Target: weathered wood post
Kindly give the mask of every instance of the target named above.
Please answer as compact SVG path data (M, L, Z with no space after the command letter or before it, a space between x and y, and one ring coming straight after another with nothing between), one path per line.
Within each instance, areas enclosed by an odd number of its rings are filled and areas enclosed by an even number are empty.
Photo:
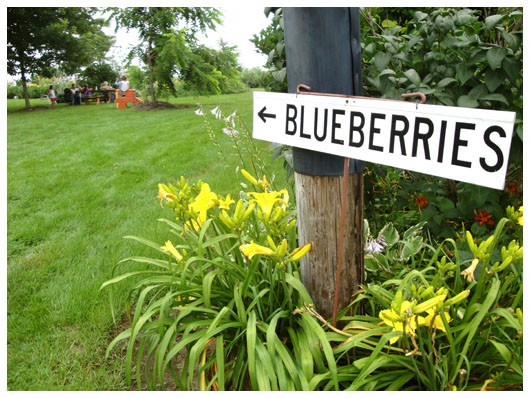
M363 267L363 195L362 162L350 160L344 224L344 250L340 254L338 248L341 213L342 178L345 158L293 147L297 207L298 211L298 229L300 244L313 242L313 251L301 261L301 275L303 283L312 295L317 311L327 319L333 315L333 306L336 288L339 294L338 310L344 308L350 301L352 295L362 281ZM284 8L287 72L289 92L294 93L299 84L310 85L312 92L357 95L361 95L361 70L359 16L359 8ZM340 275L336 275L338 257L342 263ZM339 286L335 286L335 279L340 281Z

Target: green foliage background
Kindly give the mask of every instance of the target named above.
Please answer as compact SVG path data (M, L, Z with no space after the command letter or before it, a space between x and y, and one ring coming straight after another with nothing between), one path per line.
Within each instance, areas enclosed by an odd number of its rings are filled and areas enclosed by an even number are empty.
M521 8L361 8L361 28L363 96L398 99L402 93L420 91L427 95L427 103L474 108L515 111L516 125L512 142L506 182L508 188L500 191L368 163L365 175L365 216L381 228L385 223L385 215L392 213L396 222L406 226L413 222L428 221L428 229L436 236L451 236L455 230L463 225L470 228L479 235L487 233L490 227L475 221L475 212L485 211L498 221L507 205L519 206L522 202L523 94L523 33L523 21ZM261 52L269 56L267 65L270 69L268 91L287 91L282 8L266 8L264 12L272 18L271 25L252 39ZM426 208L418 208L415 200L424 195L428 203Z

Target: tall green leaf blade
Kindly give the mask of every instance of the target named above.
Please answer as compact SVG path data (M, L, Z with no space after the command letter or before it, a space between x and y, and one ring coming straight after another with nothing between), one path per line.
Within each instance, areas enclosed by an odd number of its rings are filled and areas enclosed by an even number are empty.
M164 362L165 356L170 343L174 342L177 325L176 323L173 323L167 330L159 344L157 348L155 353L153 373L158 376L158 382L162 384L164 383L164 369L165 371Z
M257 357L259 358L260 366L257 372L258 384L265 387L260 387L260 391L269 390L277 391L278 389L277 371L273 364L272 358L260 339L256 340L256 347Z
M481 307L479 307L477 313L472 317L467 325L454 339L454 345L456 346L461 340L466 339L464 345L459 352L459 360L453 371L453 375L449 382L453 383L457 376L461 365L465 357L467 357L469 347L476 333L479 332L480 326L484 318L488 313L496 298L499 292L500 284L499 279L494 278L486 296L482 303L475 303Z
M311 380L313 376L314 370L314 364L312 355L311 351L307 349L309 345L305 330L297 328L298 329L289 328L288 331L291 339L291 343L293 347L297 361L304 375L307 380Z
M338 390L339 386L337 372L337 366L333 352L332 348L325 332L321 326L312 316L307 313L301 313L302 323L306 326L305 330L312 333L317 337L320 344L321 349L324 353L325 359L326 357L327 367L330 372L330 378L333 384L335 389Z
M217 276L222 275L223 271L218 269L210 272L204 277L203 282L202 289L202 293L204 301L204 305L208 308L211 308L212 288L212 284L214 280Z
M217 378L217 387L218 391L225 391L225 359L224 342L223 337L224 336L220 335L216 337L216 346L215 355L217 367L216 380Z
M288 273L285 274L285 279L286 283L293 287L300 295L300 298L303 303L309 305L309 304L313 304L313 301L306 288L299 279L292 275Z
M164 253L159 244L148 239L141 237L129 235L122 237L125 239L134 240L145 245L150 247L160 252Z
M251 384L254 389L258 388L262 388L262 386L259 386L257 381L256 374L257 370L256 367L256 315L254 311L249 312L248 320L246 330L246 340L247 350L248 364L248 368Z
M99 290L103 289L107 286L117 283L130 277L144 274L153 274L153 271L132 271L134 272L130 272L123 274L122 274L116 277L106 281L100 286Z

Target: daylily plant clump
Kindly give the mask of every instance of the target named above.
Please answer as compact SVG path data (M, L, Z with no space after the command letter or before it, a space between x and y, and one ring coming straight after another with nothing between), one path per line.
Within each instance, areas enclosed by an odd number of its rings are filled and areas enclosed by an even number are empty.
M435 248L428 245L420 233L423 223L411 227L401 235L390 222L373 239L369 226L365 225L366 245L365 250L366 284L354 300L354 308L362 302L363 313L346 318L351 322L343 329L353 336L343 341L339 350L344 351L363 335L365 347L372 346L365 355L370 355L371 363L381 365L379 370L371 374L376 389L386 386L406 386L427 390L517 390L522 388L523 328L523 299L522 280L523 250L522 241L523 207L516 210L510 206L506 210L506 216L497 223L493 234L484 238L476 237L469 231L463 231L457 241L447 238ZM355 381L356 388L367 387L363 381ZM374 241L386 242L374 249ZM385 372L392 372L395 381L387 377Z
M269 256L275 259L277 268L283 269L287 265L299 260L312 248L310 243L290 250L288 240L295 226L296 221L289 206L289 195L286 189L278 191L272 190L265 176L258 180L245 170L241 170L242 175L252 184L256 191L246 192L241 193L242 198L236 202L232 199L230 194L224 197L213 192L208 183L201 182L191 185L182 177L176 186L159 183L158 199L168 207L173 209L177 220L183 224L186 230L199 232L208 219L220 227L219 220L224 227L226 232L236 233L240 241L239 249L244 256L251 260L255 255ZM182 256L174 247L171 241L167 241L163 250L173 255L178 261L182 260Z
M132 238L158 251L158 257L134 257L123 260L146 264L148 268L123 273L104 283L102 288L135 276L139 279L131 288L135 311L130 328L116 337L108 347L107 353L123 340L128 342L125 368L128 381L132 381L132 370L136 369L138 387L156 389L165 382L170 373L180 390L192 389L199 379L199 389L241 390L259 387L265 378L256 379L256 373L262 370L255 356L263 354L264 341L268 342L269 361L276 361L277 350L285 356L285 342L299 318L291 314L296 308L313 302L299 279L297 262L311 250L311 242L297 246L295 213L287 189L273 190L265 175L259 179L242 169L249 188L239 193L239 198L217 194L206 182L191 183L182 176L176 184L159 183L157 197L162 205L172 210L172 218L160 220L170 227L169 236L162 244L136 237ZM267 374L285 390L298 377L283 369L283 379L278 380L275 372L287 364L270 362ZM184 364L176 366L177 358L183 358ZM153 359L154 367L148 366L149 358Z

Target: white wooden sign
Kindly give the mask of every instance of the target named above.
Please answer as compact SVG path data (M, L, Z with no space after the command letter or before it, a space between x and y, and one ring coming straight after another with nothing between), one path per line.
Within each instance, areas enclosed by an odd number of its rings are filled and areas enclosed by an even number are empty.
M400 168L498 189L503 189L516 113L510 112L420 104L409 102L313 95L255 92L253 108L253 138Z

